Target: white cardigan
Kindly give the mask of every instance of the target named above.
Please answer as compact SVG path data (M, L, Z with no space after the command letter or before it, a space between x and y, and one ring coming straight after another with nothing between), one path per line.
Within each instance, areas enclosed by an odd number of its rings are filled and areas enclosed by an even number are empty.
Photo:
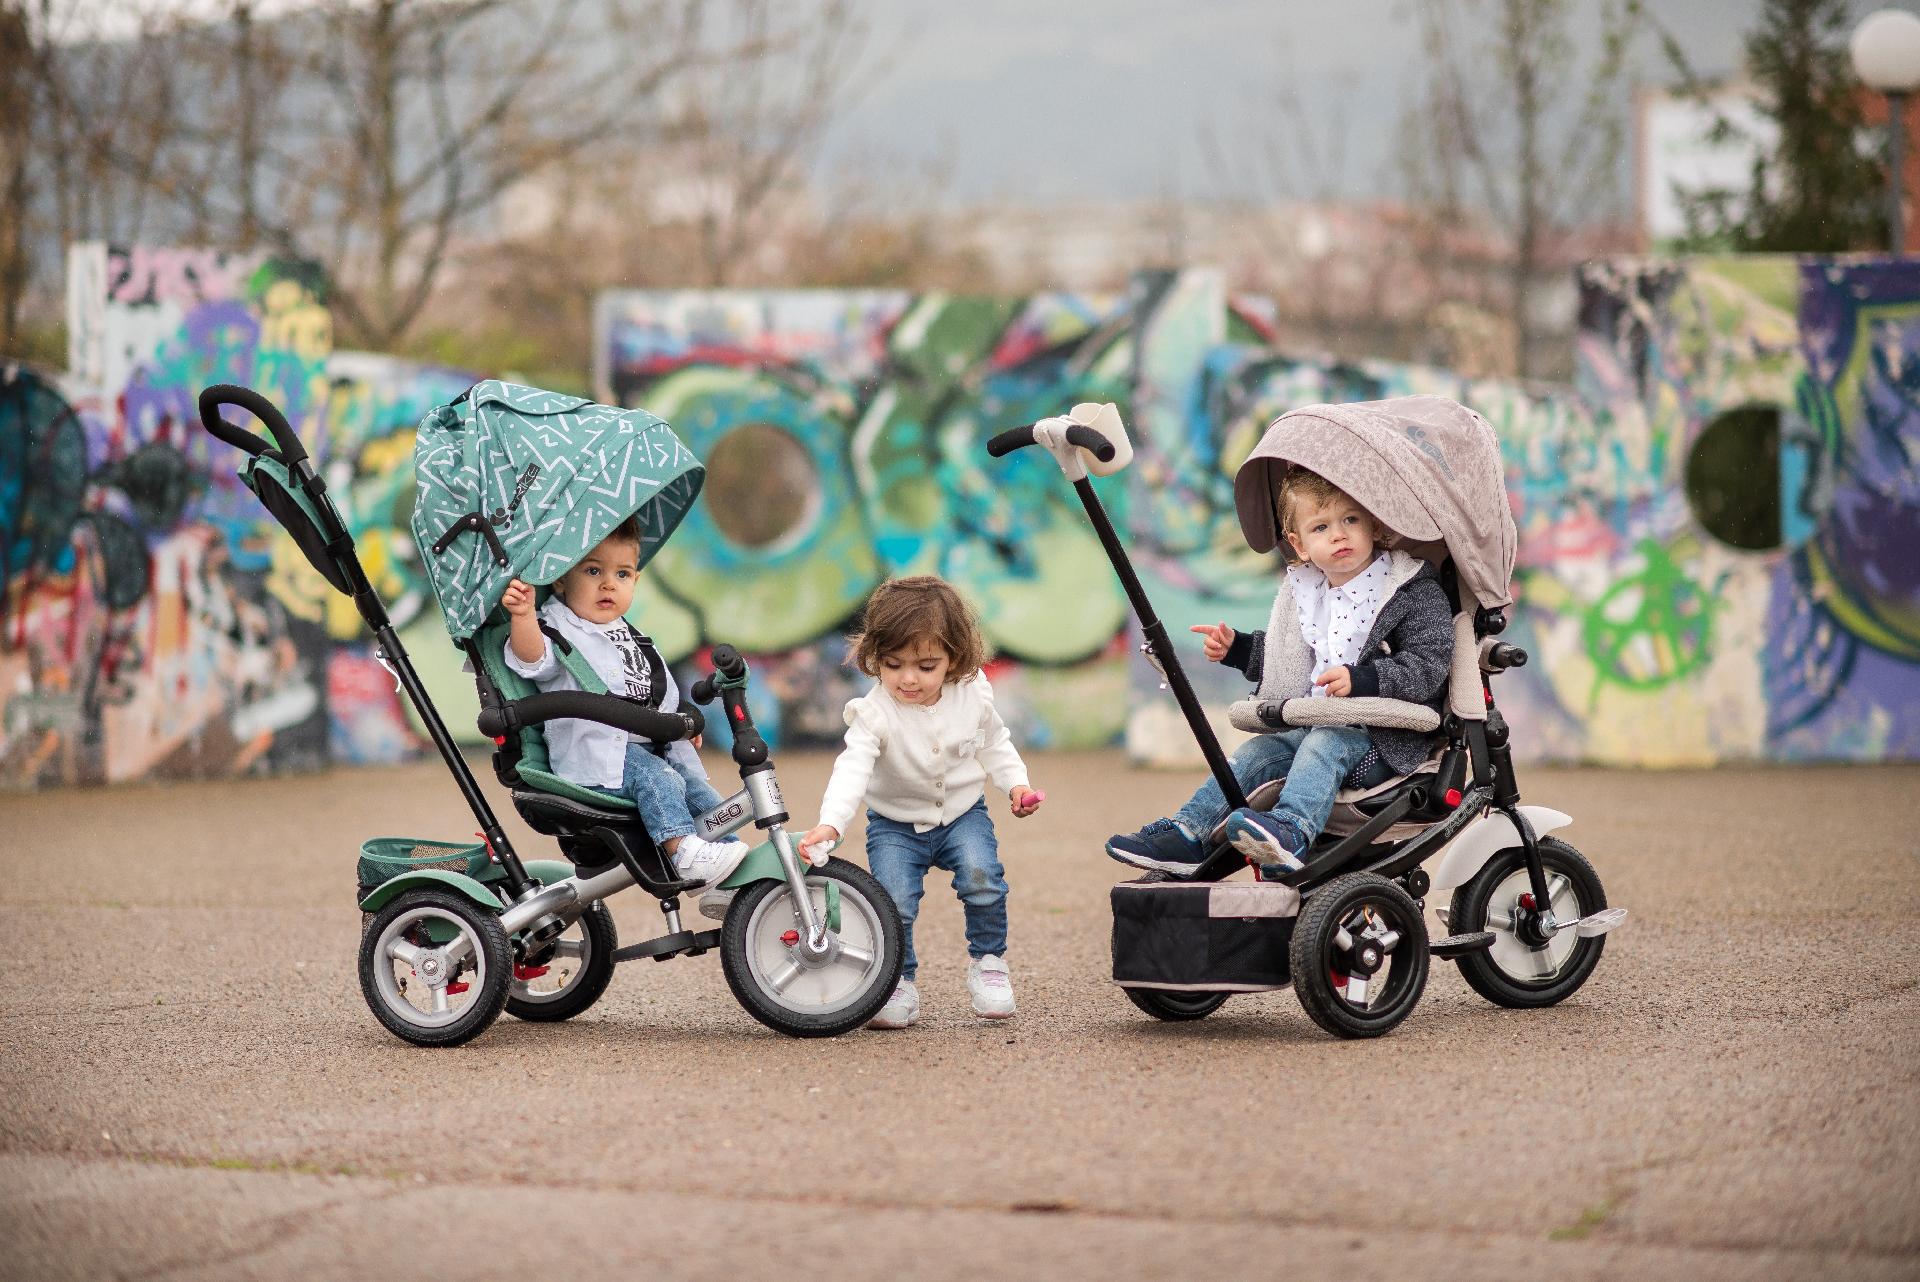
M845 835L863 800L875 813L922 831L957 820L981 798L986 779L1005 791L1028 784L1026 768L994 706L991 686L982 673L944 687L940 699L929 706L899 703L879 685L845 706L846 746L835 763L821 806L820 821Z

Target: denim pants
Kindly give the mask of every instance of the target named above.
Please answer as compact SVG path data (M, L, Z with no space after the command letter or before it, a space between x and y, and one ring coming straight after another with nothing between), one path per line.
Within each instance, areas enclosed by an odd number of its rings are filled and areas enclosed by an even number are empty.
M1004 956L1007 946L1007 885L997 851L997 841L984 797L954 821L918 833L912 825L867 812L866 849L869 868L897 906L902 925L904 952L901 980L913 980L918 972L913 943L913 929L929 868L952 872L954 891L963 904L969 955L976 959L991 954Z
M597 788L593 789L611 796L623 796L633 801L648 833L657 844L693 833L694 817L718 806L724 800L707 780L672 758L657 756L636 742L627 746L622 787L618 789Z
M1294 827L1309 844L1325 826L1342 783L1366 755L1370 740L1365 728L1321 726L1258 736L1243 744L1232 757L1232 771L1244 791L1251 793L1258 785L1284 777L1285 784L1272 813ZM1210 777L1174 817L1186 830L1204 842L1215 826L1227 816L1228 808L1218 783ZM1363 782L1385 782L1385 766L1370 772L1380 777Z

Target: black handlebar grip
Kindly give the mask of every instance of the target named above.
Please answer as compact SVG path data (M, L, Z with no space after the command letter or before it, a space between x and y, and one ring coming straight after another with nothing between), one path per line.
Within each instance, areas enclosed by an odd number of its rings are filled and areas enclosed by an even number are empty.
M235 385L214 385L203 389L197 401L203 427L214 437L256 456L270 447L259 436L225 421L218 412L223 405L232 405L252 415L267 427L286 465L291 469L308 459L306 451L282 413L272 402L251 389Z
M696 680L690 688L689 696L693 703L703 705L710 703L714 698L717 692L714 677L710 675Z
M597 722L662 744L691 738L703 732L705 720L696 708L686 708L670 713L648 708L622 698L579 691L562 691L534 695L509 703L514 724L524 727L558 719L577 719ZM491 717L483 711L480 722L481 731L495 737L503 732L505 717Z
M998 458L1034 443L1033 424L1002 431L990 439L986 447L988 454L992 457Z
M710 656L711 662L718 673L729 681L737 681L746 672L746 665L736 649L730 645L722 643L713 647Z
M1088 450L1101 462L1111 461L1115 453L1114 445L1102 435L1090 428L1076 424L1068 427L1064 436L1068 443Z

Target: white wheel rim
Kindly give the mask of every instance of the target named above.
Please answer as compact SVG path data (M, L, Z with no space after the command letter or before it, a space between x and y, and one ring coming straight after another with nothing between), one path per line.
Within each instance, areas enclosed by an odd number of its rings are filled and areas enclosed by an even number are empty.
M586 931L584 916L577 919L550 945L551 955L545 963L547 973L530 979L520 979L517 973L510 983L510 996L520 1002L534 1004L552 1003L567 995L582 982L594 955L591 935Z
M487 964L481 938L462 918L443 908L425 906L402 913L388 924L374 944L374 975L376 987L390 1012L424 1030L448 1026L463 1017L486 988ZM454 925L456 937L443 946L423 947L405 938L414 927L432 921ZM449 981L464 983L467 987L459 993L446 992ZM435 970L442 976L440 983L431 982Z
M835 959L817 967L803 964L798 948L783 941L787 932L804 932L788 886L782 884L755 905L745 930L745 954L750 978L763 997L785 1010L802 1015L832 1015L857 1004L870 993L883 968L884 937L878 913L865 897L846 883L840 883L841 929L829 933L836 946ZM814 913L823 921L827 913L824 883L816 878L807 882Z
M1529 874L1524 864L1497 884L1487 902L1485 929L1496 936L1489 953L1495 965L1508 977L1520 982L1537 984L1550 982L1563 973L1578 944L1577 932L1571 929L1559 931L1541 948L1535 949L1522 940L1512 926L1521 895L1532 892ZM1566 874L1547 868L1547 882L1556 919L1562 922L1576 921L1585 913L1576 887Z

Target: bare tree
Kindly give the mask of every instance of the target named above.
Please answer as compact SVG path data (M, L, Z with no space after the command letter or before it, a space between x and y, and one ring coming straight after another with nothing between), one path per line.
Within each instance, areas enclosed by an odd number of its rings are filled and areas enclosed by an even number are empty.
M1261 124L1252 130L1237 127L1231 145L1216 126L1202 127L1198 149L1217 197L1215 203L1230 221L1229 238L1247 246L1232 275L1235 286L1273 295L1281 340L1346 357L1407 355L1395 301L1405 297L1404 245L1385 233L1382 211L1354 206L1346 198L1351 152L1351 97L1337 86L1312 108L1302 96L1291 44L1282 38L1274 53L1274 73L1246 96L1261 105L1249 115Z
M1590 60L1581 57L1572 32L1575 0L1415 0L1413 11L1426 49L1426 79L1408 118L1403 152L1414 201L1429 210L1438 225L1456 227L1478 212L1512 245L1505 293L1514 346L1513 370L1524 378L1535 371L1535 290L1547 261L1543 252L1553 236L1618 202L1616 174L1626 126L1624 83L1629 52L1643 20L1639 0L1591 0L1599 31ZM1483 22L1477 40L1461 29Z
M862 65L872 31L852 0L732 0L720 23L741 46L764 52L746 63L697 71L678 87L680 104L670 128L671 152L692 183L704 284L730 284L754 244L766 236L771 219L803 197L804 168L817 151L827 128L876 68Z
M100 0L86 4L45 0L12 0L0 4L0 89L7 102L0 112L0 218L0 344L12 349L21 339L22 303L34 286L36 247L84 238L131 239L139 235L152 208L149 197L172 130L180 85L169 45L183 23L162 0Z

